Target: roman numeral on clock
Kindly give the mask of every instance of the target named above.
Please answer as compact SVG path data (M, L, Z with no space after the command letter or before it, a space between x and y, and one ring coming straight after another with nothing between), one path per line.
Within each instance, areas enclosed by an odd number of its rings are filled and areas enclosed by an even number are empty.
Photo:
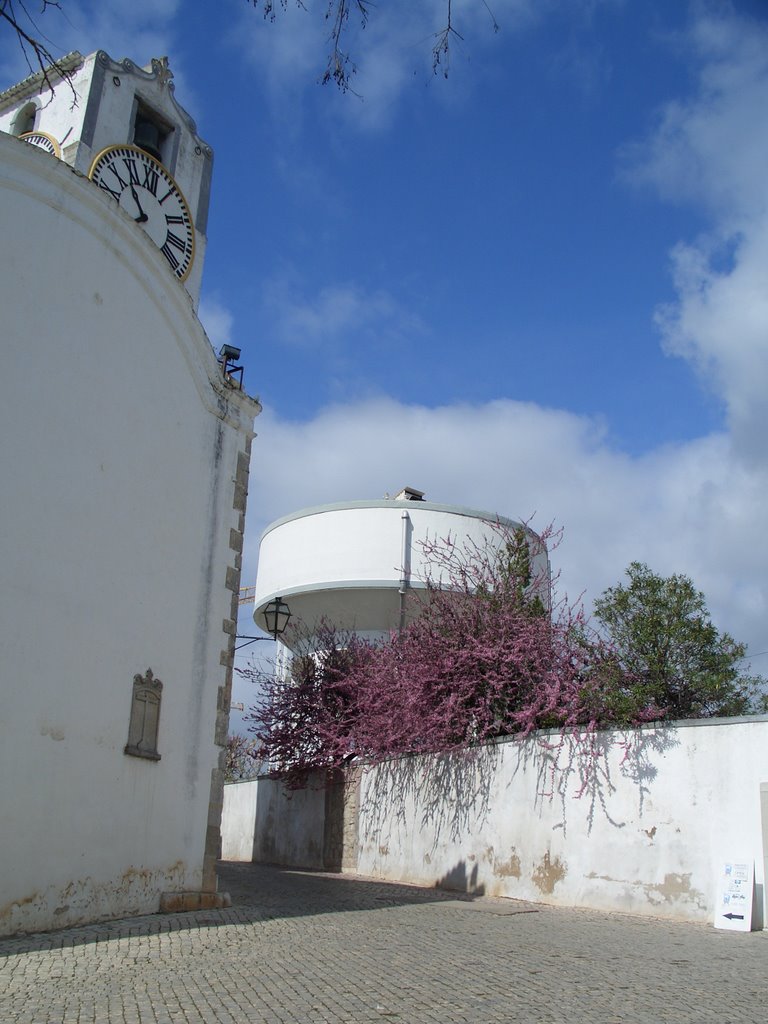
M178 250L183 253L186 251L186 243L173 232L169 232L166 239L166 245L172 245Z
M120 185L122 191L129 185L129 181L124 180L121 176L116 167L115 164L110 164L109 169L117 179Z
M120 192L113 189L108 185L107 185L103 179L98 180L98 187L106 191L119 203L120 197Z
M182 281L186 279L194 258L195 248L195 234L191 214L184 196L168 171L157 161L138 147L131 145L120 145L105 148L94 160L89 175L92 181L120 205L127 216L133 219L137 229L142 229L155 241L175 276ZM166 227L163 233L163 218Z
M161 248L161 251L174 271L177 271L180 264L180 261L170 247L168 239Z
M123 158L123 162L125 165L129 175L129 184L139 185L140 183L136 161L132 158Z
M148 191L154 196L156 196L159 179L159 175L155 169L148 165L143 165L144 179L141 183L142 187Z

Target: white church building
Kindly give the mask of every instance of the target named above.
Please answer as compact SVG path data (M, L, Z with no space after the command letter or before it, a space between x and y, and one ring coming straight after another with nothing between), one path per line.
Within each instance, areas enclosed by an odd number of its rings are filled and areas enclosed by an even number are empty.
M101 52L64 58L70 82L51 72L52 92L40 73L0 93L0 220L3 236L0 438L2 493L0 621L0 935L48 929L124 915L221 904L215 875L251 439L259 404L242 390L236 349L217 357L196 315L203 266L213 153L175 97L167 59L154 60L144 68Z

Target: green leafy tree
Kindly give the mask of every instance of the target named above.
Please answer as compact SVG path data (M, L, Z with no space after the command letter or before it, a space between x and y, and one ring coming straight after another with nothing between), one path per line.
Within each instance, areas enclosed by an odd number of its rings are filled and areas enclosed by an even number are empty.
M542 599L542 580L534 578L530 547L531 541L525 529L520 526L511 531L499 553L498 575L503 585L501 589L507 601L511 600L517 608L533 616L543 616L548 614L547 607ZM493 591L487 595L490 601L494 600Z
M629 582L607 589L595 603L595 614L612 646L612 653L602 666L605 689L604 699L615 704L619 717L631 718L633 706L655 707L665 718L693 718L750 714L762 709L761 679L742 674L739 667L746 657L746 647L715 627L710 618L704 596L685 575L661 577L639 562L632 562L626 572Z

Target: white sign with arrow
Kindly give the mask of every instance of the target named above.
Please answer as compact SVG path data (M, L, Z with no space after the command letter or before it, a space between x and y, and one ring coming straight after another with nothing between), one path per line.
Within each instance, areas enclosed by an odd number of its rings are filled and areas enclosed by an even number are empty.
M715 927L730 930L751 931L754 879L754 865L752 861L731 861L724 864L719 878L714 920Z

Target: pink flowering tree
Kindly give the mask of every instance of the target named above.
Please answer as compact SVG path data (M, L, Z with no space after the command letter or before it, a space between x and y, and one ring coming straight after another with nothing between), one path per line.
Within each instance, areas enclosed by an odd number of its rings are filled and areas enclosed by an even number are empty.
M553 597L549 579L534 576L531 545L557 542L550 529L539 539L525 529L497 525L497 537L483 545L448 538L423 545L429 570L422 589L411 591L411 623L376 646L324 624L315 632L310 646L293 660L291 680L259 678L263 695L251 713L251 728L258 740L260 756L293 785L300 785L310 770L338 768L355 756L374 763L400 754L469 749L496 737L550 728L586 736L602 726L633 723L660 716L657 708L616 699L632 688L611 650L590 630L581 607Z
M246 718L251 723L249 729L255 736L260 757L292 786L302 786L308 772L321 768L333 768L344 764L353 753L353 739L360 712L353 672L374 650L352 634L338 630L331 624L322 622L312 634L294 635L294 640L301 653L294 654L288 679L253 667L237 670L259 686L260 697Z

